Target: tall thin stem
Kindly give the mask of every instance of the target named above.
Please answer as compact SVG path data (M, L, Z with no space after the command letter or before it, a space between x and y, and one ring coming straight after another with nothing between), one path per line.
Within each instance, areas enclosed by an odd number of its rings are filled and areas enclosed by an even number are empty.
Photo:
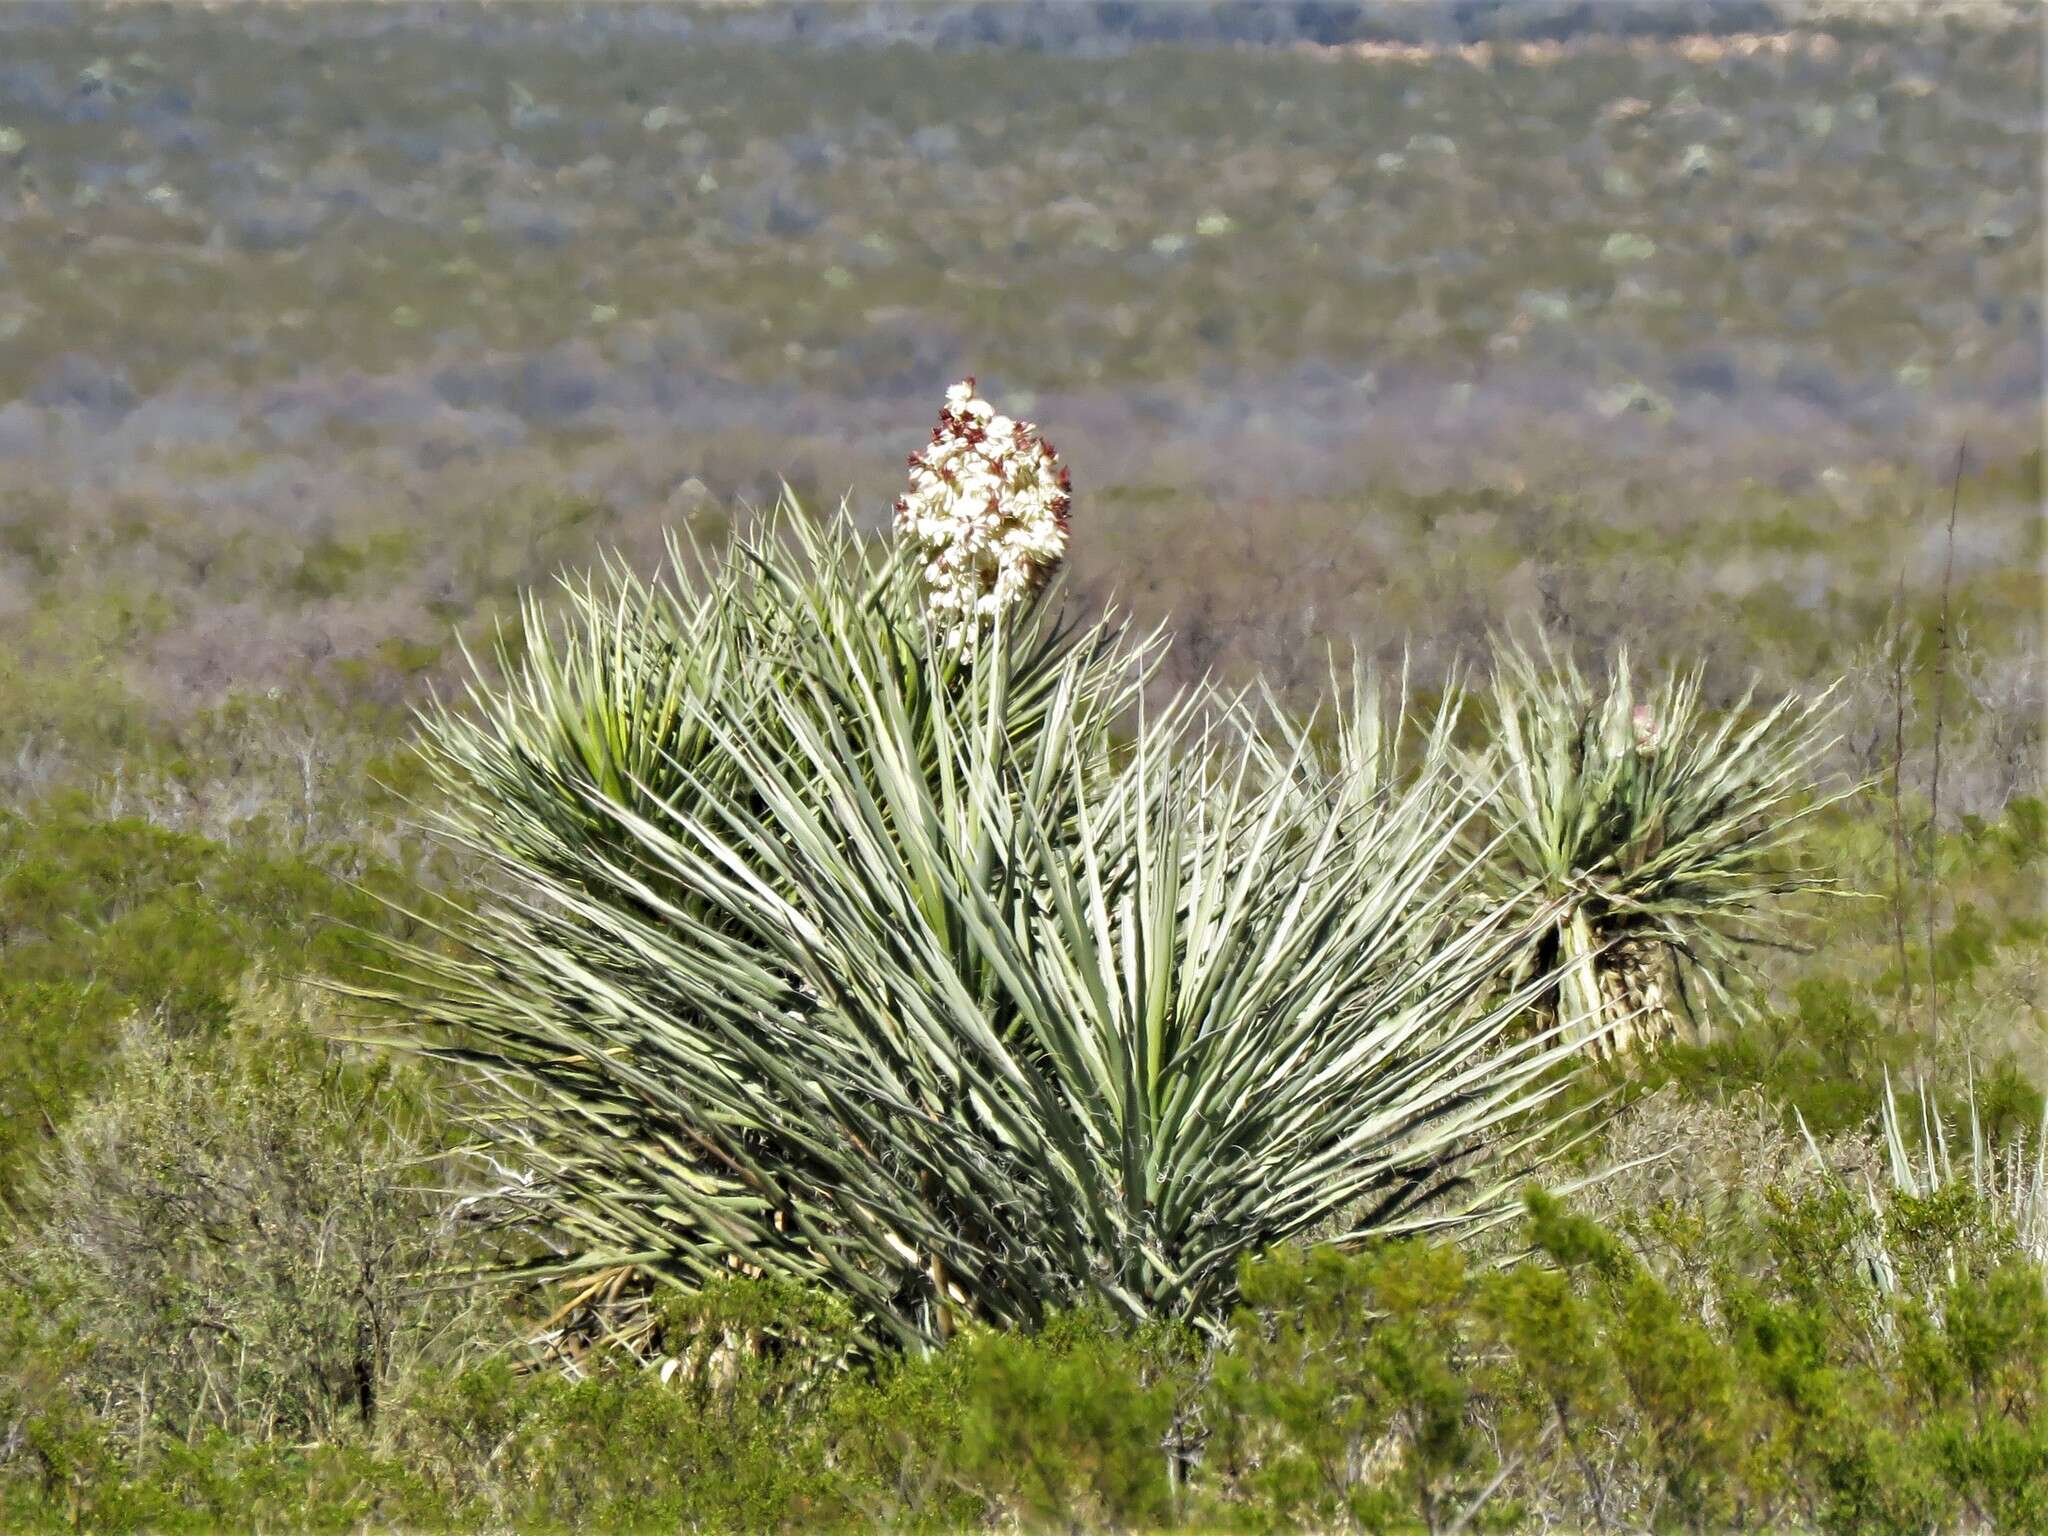
M1906 707L1905 696L1905 574L1902 566L1894 609L1894 623L1891 641L1891 685L1894 708L1894 738L1889 789L1894 860L1893 923L1900 982L1900 1011L1902 1024L1911 1017L1911 981L1906 938L1908 891L1907 887L1908 841L1905 825L1902 782Z
M1935 924L1938 889L1937 873L1941 768L1946 686L1951 639L1951 599L1957 514L1967 446L1967 439L1959 443L1952 483L1951 505L1946 534L1946 561L1942 586L1934 682L1932 756L1930 779L1930 806L1926 842L1928 980L1928 1011L1930 1039L1938 1046L1940 1030Z

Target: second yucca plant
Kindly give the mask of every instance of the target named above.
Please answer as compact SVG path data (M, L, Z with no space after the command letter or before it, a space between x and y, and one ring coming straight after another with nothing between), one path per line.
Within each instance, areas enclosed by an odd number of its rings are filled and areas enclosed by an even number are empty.
M2048 1106L2033 1134L2019 1133L2000 1140L1988 1134L1981 1120L1974 1075L1965 1082L1966 1123L1954 1130L1944 1122L1931 1089L1923 1082L1905 1112L1887 1073L1880 1120L1889 1191L1916 1201L1929 1201L1945 1191L1967 1192L1966 1211L1978 1237L2009 1248L2048 1277ZM1888 1294L1898 1291L1901 1276L1884 1240L1885 1204L1874 1185L1867 1184L1864 1192L1872 1222L1865 1262L1877 1286ZM1953 1243L1940 1281L1956 1280Z
M1671 673L1639 693L1624 650L1603 682L1594 682L1541 636L1534 651L1510 640L1497 645L1492 686L1482 698L1487 744L1462 755L1463 774L1498 839L1490 864L1502 890L1550 913L1543 940L1518 964L1517 977L1554 977L1543 1007L1602 1050L1671 1038L1685 1019L1702 1029L1710 1012L1741 1009L1728 984L1754 947L1781 940L1786 896L1830 885L1792 858L1799 822L1829 801L1810 792L1814 765L1831 743L1829 698L1785 697L1759 706L1754 687L1730 709L1711 713L1701 702L1702 667Z

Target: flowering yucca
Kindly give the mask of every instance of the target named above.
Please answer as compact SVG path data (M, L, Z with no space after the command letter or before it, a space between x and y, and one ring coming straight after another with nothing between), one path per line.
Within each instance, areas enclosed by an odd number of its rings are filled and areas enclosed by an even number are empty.
M423 744L444 835L491 873L471 901L436 908L433 942L396 945L385 999L406 1006L400 1039L470 1074L479 1142L503 1171L481 1207L533 1234L545 1269L617 1286L630 1268L688 1288L738 1272L830 1288L853 1308L870 1340L923 1349L967 1323L1014 1327L1092 1301L1131 1321L1227 1317L1242 1257L1309 1233L1360 1239L1487 1218L1550 1129L1574 1039L1522 1024L1546 977L1497 989L1532 928L1515 901L1468 899L1482 875L1463 833L1477 812L1453 774L1450 709L1404 760L1368 686L1330 720L1363 781L1329 767L1309 731L1201 689L1139 709L1160 649L1110 616L1075 622L1039 600L960 616L978 635L973 666L925 616L924 559L876 561L844 517L771 523L697 580L644 583L620 569L576 592L564 626L532 621L467 707L428 713ZM952 426L983 422L964 393L948 406Z
M910 490L895 503L895 528L923 560L928 610L951 648L973 648L998 615L1041 589L1065 553L1071 497L1069 472L1034 424L997 414L988 402L976 396L973 378L951 386L929 445L909 458Z

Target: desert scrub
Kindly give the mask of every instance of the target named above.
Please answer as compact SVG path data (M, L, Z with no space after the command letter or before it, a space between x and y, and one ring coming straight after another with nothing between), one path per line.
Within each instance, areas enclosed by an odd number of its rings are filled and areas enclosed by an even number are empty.
M1778 1197L1706 1290L1666 1282L1614 1231L1539 1193L1528 1197L1527 1258L1497 1270L1470 1269L1456 1252L1406 1244L1354 1254L1283 1255L1247 1270L1237 1341L1216 1359L1199 1484L1227 1520L1292 1527L1310 1517L1355 1529L1446 1528L1458 1518L1497 1528L1813 1531L2034 1529L2048 1448L2038 1417L2048 1382L2043 1274L1980 1223L1930 1220L1910 1196L1884 1202L1880 1220L1925 1259L1963 1230L1975 1231L1952 1271L1925 1298L1888 1295L1842 1253L1842 1238L1867 1220L1853 1202L1825 1188L1805 1197ZM1958 1208L1975 1197L1952 1186L1943 1199Z
M1203 1454L1210 1487L1228 1506L1243 1502L1279 1529L1311 1525L1374 1529L1413 1512L1433 1531L1483 1505L1490 1472L1468 1418L1470 1349L1461 1329L1471 1283L1459 1249L1410 1239L1351 1256L1331 1247L1277 1252L1244 1267L1231 1345L1214 1364L1206 1422L1213 1427Z
M2021 796L1995 821L1968 816L1934 841L1939 887L1932 972L1939 985L1942 1037L1936 1042L1926 1028L1925 1000L1931 960L1925 927L1925 872L1909 869L1902 969L1891 900L1828 901L1812 958L1775 956L1772 986L1749 1016L1723 1019L1707 1041L1681 1040L1630 1064L1635 1081L1648 1088L1670 1084L1698 1102L1716 1103L1760 1090L1787 1128L1795 1114L1819 1137L1875 1129L1885 1111L1885 1083L1926 1084L1931 1109L1954 1128L1975 1120L1989 1138L2002 1143L2036 1128L2045 1107L2040 1085L2044 1054L2038 902L2044 861L2039 800ZM1814 822L1805 842L1811 856L1849 891L1892 895L1895 876L1886 808L1862 798L1840 803Z
M73 790L0 812L0 1054L11 1069L0 1077L0 1170L16 1167L58 1132L77 1097L95 1087L130 1018L144 1015L168 1038L203 1040L227 1030L245 980L256 973L342 972L357 951L354 933L386 921L385 908L317 858L285 848L253 827L231 844L133 816L110 815L94 796ZM408 882L367 857L355 866L361 882L395 894ZM0 1206L21 1204L23 1193L12 1179L0 1181Z
M1247 1259L1231 1329L1131 1328L1100 1308L1053 1315L1034 1333L963 1328L943 1350L846 1363L823 1333L801 1348L737 1352L725 1369L689 1373L594 1362L584 1378L519 1370L507 1359L410 1369L372 1435L306 1447L206 1432L147 1456L71 1389L80 1343L25 1290L0 1288L0 1500L12 1528L344 1530L369 1524L492 1530L1070 1529L1594 1530L1835 1533L2038 1530L2048 1472L2048 1298L2041 1271L1965 1207L1976 1197L1962 1184L1876 1205L1812 1184L1767 1192L1704 1289L1664 1278L1619 1232L1537 1192L1528 1196L1517 1261L1477 1266L1454 1247L1415 1239ZM693 1300L690 1316L707 1336L775 1331L793 1342L844 1301L738 1280ZM1879 1288L1847 1239L1880 1222L1905 1266L1932 1284L1911 1294Z
M457 1214L431 1195L434 1180L419 1160L439 1150L439 1133L419 1085L384 1061L363 1066L314 1036L277 996L255 993L241 1002L233 1026L215 1038L175 1039L146 1019L132 1024L108 1078L38 1157L17 1201L27 1214L5 1232L4 1273L41 1297L52 1327L73 1342L67 1388L140 1455L215 1431L250 1442L326 1440L373 1425L385 1388L409 1365L462 1342L474 1311L464 1297L423 1294L423 1273L450 1261Z

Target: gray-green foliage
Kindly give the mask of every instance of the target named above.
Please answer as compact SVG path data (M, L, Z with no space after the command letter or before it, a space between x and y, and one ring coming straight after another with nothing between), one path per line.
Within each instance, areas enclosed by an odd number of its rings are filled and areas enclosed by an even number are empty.
M2038 1130L1998 1140L1988 1136L1980 1119L1974 1078L1965 1086L1966 1126L1950 1128L1925 1082L1904 1108L1887 1072L1880 1107L1884 1184L1867 1176L1859 1192L1830 1169L1828 1175L1838 1193L1864 1207L1868 1219L1859 1224L1852 1247L1874 1286L1887 1298L1915 1293L1931 1306L1940 1289L1956 1279L1959 1253L1991 1249L2028 1262L2048 1278L2048 1109ZM1897 1214L1919 1215L1921 1227L1951 1225L1934 1247L1935 1261L1915 1266L1902 1256ZM1806 1133L1816 1160L1827 1166L1817 1143Z
M577 601L566 639L539 647L468 715L431 715L424 747L447 794L446 832L497 867L499 893L449 918L454 949L403 952L417 1046L466 1065L496 1096L480 1126L520 1175L504 1193L556 1235L563 1265L641 1264L688 1284L740 1267L841 1289L884 1336L928 1342L964 1319L1013 1324L1089 1299L1128 1317L1212 1315L1229 1300L1239 1255L1314 1229L1369 1232L1450 1219L1482 1138L1546 1099L1568 1048L1553 1034L1511 1038L1525 998L1481 1000L1526 937L1502 906L1473 916L1465 805L1449 771L1449 715L1424 730L1413 774L1341 794L1301 737L1265 736L1225 700L1138 704L1153 650L1105 622L1069 628L1044 606L1025 611L977 663L950 656L925 632L913 573L868 555L841 520L820 531L792 519L738 549L706 587L680 593L617 579Z
M1703 666L1672 672L1638 694L1625 650L1616 657L1607 682L1595 682L1541 636L1537 655L1509 640L1496 647L1494 678L1485 699L1486 743L1464 755L1463 770L1499 835L1495 866L1504 888L1548 905L1550 933L1528 958L1536 974L1555 974L1557 1012L1598 1043L1671 1037L1683 1013L1699 1024L1705 1004L1736 1006L1727 984L1752 946L1781 938L1781 898L1828 884L1788 858L1800 819L1813 809L1810 791L1816 762L1832 743L1827 694L1809 700L1790 695L1752 710L1754 688L1729 709L1710 712L1701 699Z
M254 1439L324 1437L372 1419L390 1379L429 1354L434 1340L469 1310L462 1299L422 1297L419 1273L447 1261L452 1219L417 1159L432 1148L415 1092L387 1062L366 1071L308 1034L286 1009L260 999L243 1003L235 1026L219 1038L176 1041L146 1022L134 1026L103 1091L71 1116L18 1192L27 1216L0 1234L0 1281L35 1297L46 1326L73 1340L68 1385L117 1432L142 1446L217 1430Z

